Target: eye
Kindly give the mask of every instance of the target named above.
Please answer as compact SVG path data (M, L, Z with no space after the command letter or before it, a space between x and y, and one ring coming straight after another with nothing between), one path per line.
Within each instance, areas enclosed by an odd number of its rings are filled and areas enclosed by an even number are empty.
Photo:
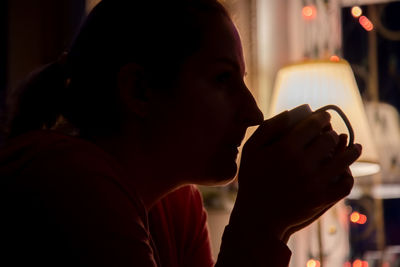
M228 82L229 82L232 77L233 76L231 72L226 71L221 73L216 76L216 81L219 83L224 84Z

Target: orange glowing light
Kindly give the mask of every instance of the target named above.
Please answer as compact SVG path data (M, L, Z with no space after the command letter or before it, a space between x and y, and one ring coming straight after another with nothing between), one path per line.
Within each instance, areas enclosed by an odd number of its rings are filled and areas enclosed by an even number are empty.
M362 267L368 267L368 262L366 261L362 261Z
M369 31L373 30L374 27L371 21L365 16L361 16L359 19L359 22L363 28L367 31Z
M313 5L309 5L311 6L304 6L302 10L303 17L307 20L312 20L316 18L317 12L316 7Z
M360 214L360 217L358 221L356 222L359 224L365 224L367 221L367 216L362 214Z
M330 61L335 62L339 62L340 60L340 59L337 55L333 55L330 57Z
M363 262L359 259L355 260L353 263L353 267L363 267Z
M351 10L351 13L353 17L357 18L361 16L362 14L362 9L358 6L353 6Z
M309 267L320 267L320 262L317 260L311 259L308 261L306 266Z
M343 267L352 267L350 262L348 261L344 263Z
M361 224L365 224L367 221L367 216L363 214L361 214L358 212L353 212L350 216L350 221L354 223Z
M357 223L360 218L360 213L357 212L353 212L350 216L350 221L354 223Z

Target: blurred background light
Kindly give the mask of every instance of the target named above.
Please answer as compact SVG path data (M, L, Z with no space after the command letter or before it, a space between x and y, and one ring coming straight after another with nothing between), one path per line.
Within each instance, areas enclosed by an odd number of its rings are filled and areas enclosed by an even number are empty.
M353 8L352 6L351 12L353 17L357 18L361 16L362 14L362 9L358 6L354 6Z
M307 5L309 6L304 6L302 10L303 17L307 20L312 20L316 18L317 14L317 10L315 6L313 5Z
M310 267L320 267L320 263L319 261L314 259L310 259L307 263L307 265L305 266Z
M359 19L359 22L362 27L367 31L372 31L374 27L371 21L365 16L361 16Z
M339 56L335 55L333 55L330 57L330 61L337 62L341 61L340 60Z

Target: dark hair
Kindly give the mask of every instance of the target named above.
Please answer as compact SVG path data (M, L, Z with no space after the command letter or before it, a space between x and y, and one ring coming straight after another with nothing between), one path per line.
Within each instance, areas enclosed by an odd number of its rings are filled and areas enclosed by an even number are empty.
M202 36L205 30L203 14L218 13L228 16L224 8L215 0L176 0L172 1L160 0L147 1L139 0L103 0L92 10L72 45L64 62L58 61L47 65L30 76L14 94L8 96L8 132L11 137L34 129L51 128L61 115L87 135L113 133L120 125L121 112L116 91L116 75L121 66L130 62L140 64L154 87L166 88L173 83L184 60L201 46Z

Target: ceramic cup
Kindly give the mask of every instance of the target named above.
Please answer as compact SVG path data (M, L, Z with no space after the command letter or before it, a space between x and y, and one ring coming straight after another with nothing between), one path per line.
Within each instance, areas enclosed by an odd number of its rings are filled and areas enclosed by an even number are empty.
M337 112L343 120L348 130L349 136L349 141L348 146L352 146L354 143L354 133L351 125L348 119L345 114L338 106L334 105L327 105L320 108L313 112L308 104L304 104L290 110L289 111L289 123L290 127L294 126L297 123L304 119L312 113L329 110L333 110Z

